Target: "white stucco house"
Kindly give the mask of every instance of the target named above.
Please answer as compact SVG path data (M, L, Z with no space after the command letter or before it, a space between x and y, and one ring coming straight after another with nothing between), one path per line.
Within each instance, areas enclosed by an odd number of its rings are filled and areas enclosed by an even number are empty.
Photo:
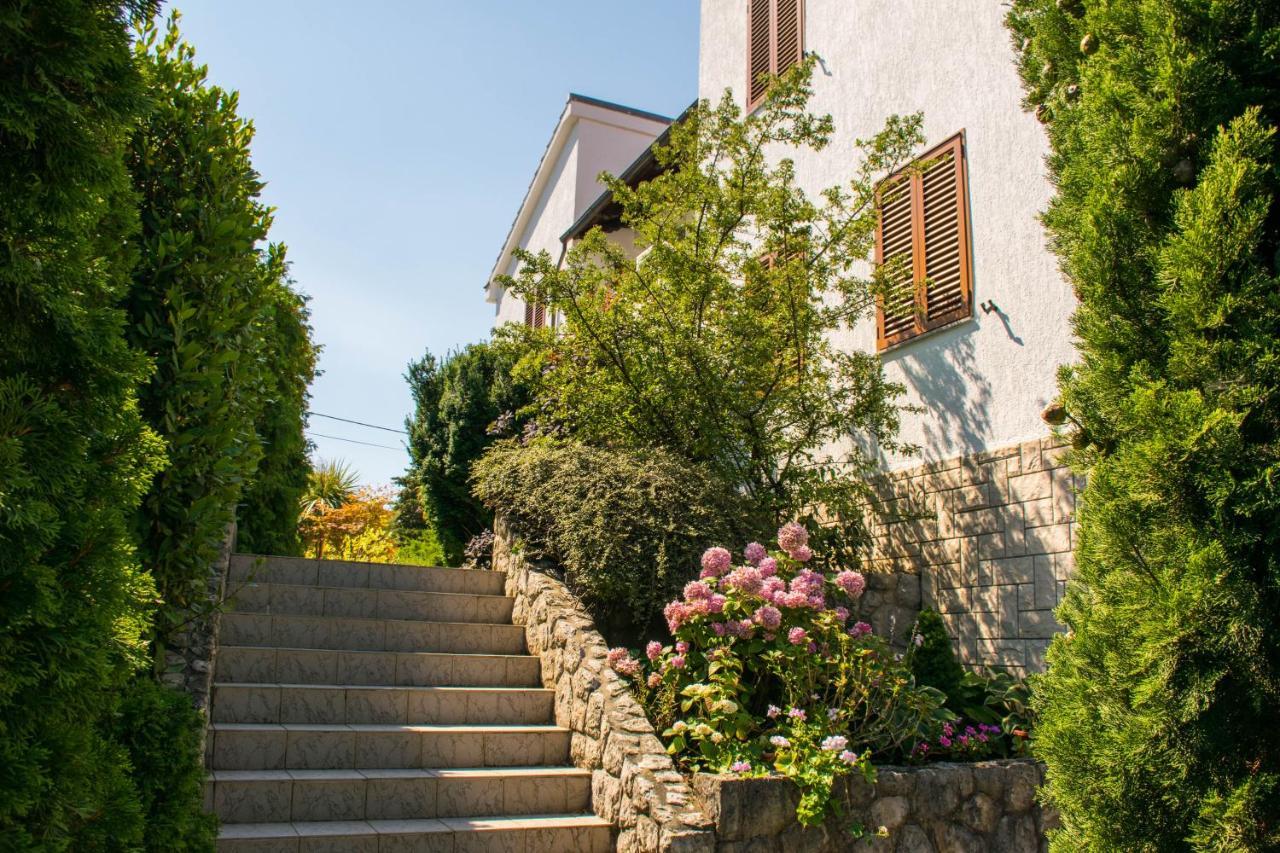
M905 176L883 206L875 260L905 255L913 274L899 299L838 336L837 345L880 352L888 378L903 383L920 412L903 415L902 439L921 448L917 456L881 455L886 478L872 559L880 567L919 572L926 604L940 610L966 663L1021 672L1041 668L1048 639L1057 626L1051 614L1072 566L1075 482L1061 465L1059 443L1039 415L1055 396L1056 370L1075 357L1069 327L1075 299L1049 250L1038 217L1053 193L1044 162L1048 147L1042 125L1020 107L1021 92L1002 2L975 0L959 5L913 0L702 0L697 98L716 100L728 89L749 110L765 95L757 72L781 72L810 51L820 58L811 110L833 115L836 133L825 150L792 152L800 184L811 194L853 178L857 165L854 139L872 137L890 115L922 111L931 166L922 176ZM571 95L485 288L499 322L549 323L539 310L504 292L495 277L515 271L511 253L516 246L559 254L591 226L616 227L616 214L594 177L602 169L641 181L656 168L648 150L670 119Z

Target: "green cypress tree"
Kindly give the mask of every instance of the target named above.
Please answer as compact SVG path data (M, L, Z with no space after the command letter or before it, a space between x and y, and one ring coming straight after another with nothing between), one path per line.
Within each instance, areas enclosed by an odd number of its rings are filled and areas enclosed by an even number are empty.
M1280 287L1277 277L1277 122L1280 118L1280 5L1236 0L1016 0L1009 16L1030 105L1047 124L1052 149L1049 164L1058 192L1045 218L1053 244L1081 302L1074 323L1080 362L1062 374L1063 401L1080 430L1074 462L1089 479L1080 504L1077 573L1057 614L1070 630L1050 646L1048 672L1038 681L1036 750L1049 766L1047 797L1062 810L1063 828L1052 840L1053 850L1146 851L1278 849L1280 837L1280 490Z
M132 550L129 520L161 458L161 446L139 416L135 389L148 373L147 360L125 344L122 299L133 259L126 242L136 226L136 209L124 163L124 142L144 107L143 89L129 49L127 15L145 11L146 3L93 0L6 2L0 10L0 847L7 850L130 849L142 839L141 808L128 778L127 752L109 738L120 688L146 657L141 638L153 591Z

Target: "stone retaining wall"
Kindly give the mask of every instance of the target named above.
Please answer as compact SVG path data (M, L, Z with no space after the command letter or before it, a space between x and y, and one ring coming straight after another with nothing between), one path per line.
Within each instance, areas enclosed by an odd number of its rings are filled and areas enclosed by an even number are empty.
M703 810L716 822L717 853L830 853L853 850L875 853L1036 853L1047 850L1045 831L1057 825L1054 813L1036 804L1036 791L1043 780L1043 767L1029 760L1005 760L962 764L942 763L914 768L880 767L874 786L859 777L846 777L838 791L847 808L844 821L832 818L823 826L805 828L794 819L799 793L791 782L781 777L752 779L726 775L697 774L692 783ZM863 826L867 832L859 841L843 827L853 821ZM881 826L888 834L876 835Z
M961 661L968 666L1002 669L1019 676L1042 669L1049 638L1061 628L1052 615L1074 566L1075 504L1080 481L1065 467L1063 437L1051 437L882 475L872 482L877 498L867 518L873 539L868 578L918 575L922 602L941 613ZM878 617L878 600L867 604L884 625L868 619L880 634L887 634L889 616ZM905 624L896 602L889 610L897 615L897 634L910 631L910 616Z
M713 851L716 841L710 820L694 805L691 789L673 763L642 710L620 678L607 664L607 645L578 600L550 573L551 567L532 565L519 551L515 535L506 519L496 519L493 569L506 573L506 593L515 598L513 620L524 627L529 651L541 658L543 684L556 691L555 718L558 725L571 729L571 759L576 766L592 770L592 802L595 813L617 826L617 851Z

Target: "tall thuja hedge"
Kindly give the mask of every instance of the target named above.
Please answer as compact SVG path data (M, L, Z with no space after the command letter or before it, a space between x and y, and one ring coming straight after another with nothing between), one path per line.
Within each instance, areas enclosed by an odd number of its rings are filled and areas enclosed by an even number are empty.
M306 412L310 397L308 388L315 375L319 348L311 342L307 298L291 288L282 246L271 245L263 269L268 281L266 315L262 320L262 332L268 352L267 363L280 369L266 372L264 399L255 427L263 453L241 500L237 514L238 548L241 552L283 555L302 555L302 546L298 535L299 501L308 484L310 444L305 436Z
M142 842L141 807L128 777L128 751L111 739L120 689L146 656L141 638L152 588L131 546L130 518L161 459L161 446L139 416L135 390L147 373L146 359L126 345L119 302L127 289L133 256L127 245L137 219L123 158L127 137L144 105L142 82L131 58L125 17L145 4L94 0L7 2L0 11L0 846L7 850L92 850L132 848Z
M512 375L513 368L524 350L516 335L503 335L491 342L473 344L439 359L430 353L410 364L406 375L415 404L414 416L407 423L411 464L400 484L412 494L397 502L401 514L420 508L427 524L434 528L448 561L458 565L467 541L492 525L492 513L471 491L468 476L473 462L497 439L494 433L508 433L517 427L520 412L532 401L528 385ZM507 422L503 428L491 429L501 417ZM399 526L412 528L413 519L404 519Z
M152 20L140 27L135 52L154 102L132 140L127 158L141 206L141 231L136 241L140 258L126 302L132 341L155 359L155 370L139 396L145 417L166 442L170 463L155 477L139 515L141 553L159 588L161 602L156 635L161 642L203 598L208 573L246 486L258 471L263 451L256 424L283 387L292 411L275 413L289 417L290 443L301 441L301 402L312 368L307 344L274 340L279 320L291 325L290 335L300 335L297 299L286 293L282 247L269 252L260 247L267 237L273 214L259 199L263 184L250 159L253 125L237 114L238 95L207 83L206 68L195 63L194 50L180 39L176 13L163 34ZM296 452L283 463L304 461ZM291 346L292 361L279 357Z
M1280 435L1280 310L1277 122L1280 118L1280 6L1243 0L1056 0L1016 0L1010 15L1030 104L1046 122L1052 147L1049 163L1058 193L1045 218L1054 246L1081 302L1074 324L1081 361L1062 376L1063 402L1081 430L1076 462L1089 478L1080 506L1077 574L1058 613L1071 631L1050 646L1048 672L1039 683L1037 749L1049 766L1048 797L1063 810L1063 829L1053 840L1054 850L1260 850L1280 848Z

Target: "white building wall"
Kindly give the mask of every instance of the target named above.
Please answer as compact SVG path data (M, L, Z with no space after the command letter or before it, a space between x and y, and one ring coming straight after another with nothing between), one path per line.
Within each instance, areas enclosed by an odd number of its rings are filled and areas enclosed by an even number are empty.
M1009 36L1002 23L1006 5L996 0L856 0L805 0L805 48L823 60L814 73L812 110L833 115L837 129L831 145L821 152L794 152L800 184L810 193L850 179L858 166L854 140L875 134L889 115L923 111L926 149L964 130L971 211L974 319L907 342L883 354L888 377L907 386L909 400L927 411L904 416L902 439L921 446L918 458L885 457L887 467L898 468L1006 446L1046 433L1038 414L1055 393L1056 368L1074 357L1068 328L1075 298L1058 271L1037 217L1052 195L1043 162L1048 145L1039 122L1020 109L1021 92ZM736 0L702 0L699 96L716 101L730 87L744 103L746 5ZM840 345L875 350L874 316L839 337ZM976 306L989 299L1000 309L988 314Z

